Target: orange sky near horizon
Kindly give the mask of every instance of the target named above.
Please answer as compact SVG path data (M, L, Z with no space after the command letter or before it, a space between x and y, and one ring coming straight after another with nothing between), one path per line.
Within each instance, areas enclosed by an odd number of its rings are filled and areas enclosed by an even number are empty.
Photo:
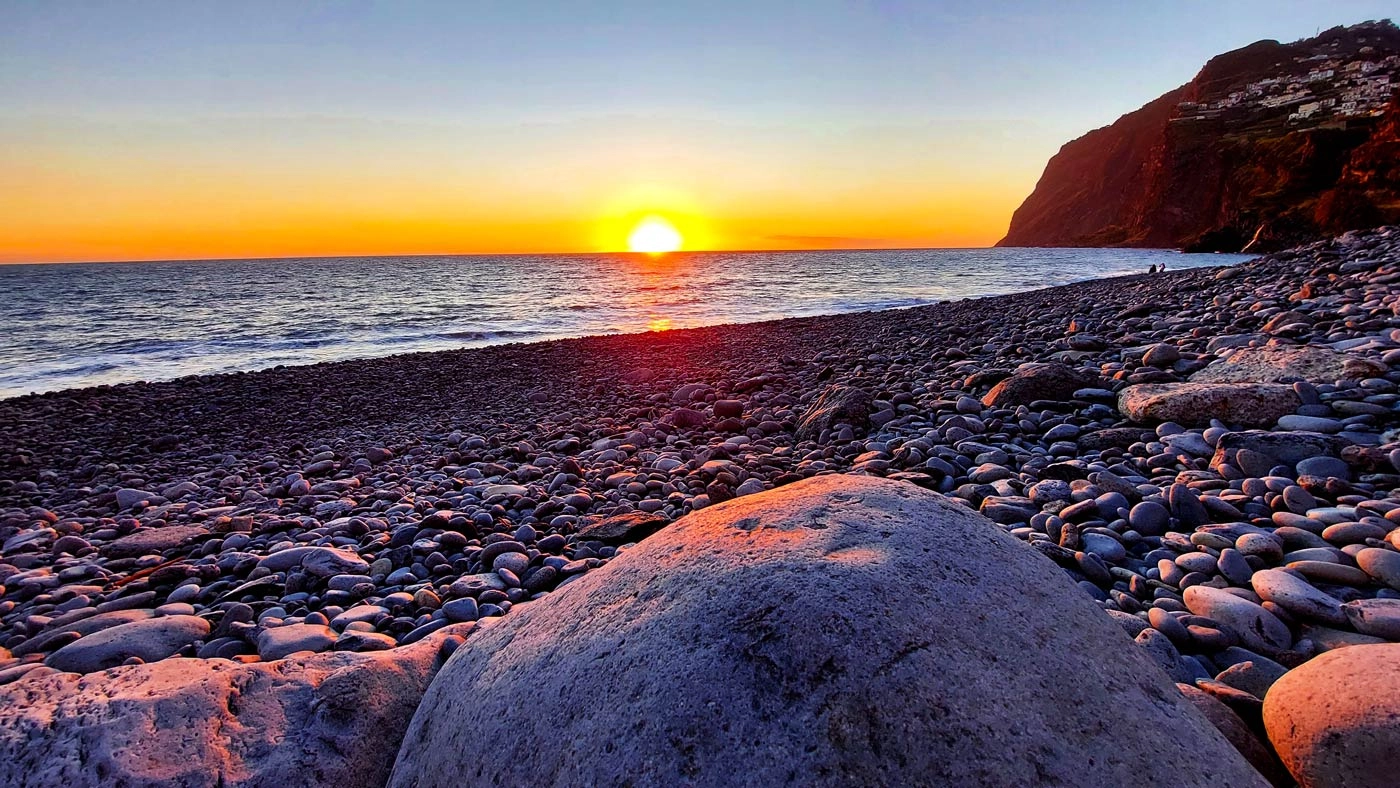
M1010 215L1030 188L1026 172L970 171L940 155L936 143L895 146L887 160L869 153L871 131L808 142L797 154L775 139L725 146L719 130L642 129L630 139L612 137L623 122L603 120L546 135L503 131L487 141L491 156L456 145L452 128L431 125L383 130L350 120L277 140L247 138L210 122L96 130L53 120L18 138L0 141L0 171L19 188L0 188L0 263L377 255L598 252L625 250L627 233L645 215L664 216L682 231L685 250L953 247L989 246L1004 234ZM561 137L579 140L579 146L561 150L550 142Z

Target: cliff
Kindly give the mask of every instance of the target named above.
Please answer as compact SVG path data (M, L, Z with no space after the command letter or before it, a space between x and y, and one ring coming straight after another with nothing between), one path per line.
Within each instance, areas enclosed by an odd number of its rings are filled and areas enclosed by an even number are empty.
M1014 214L1007 235L997 246L1085 246L1174 247L1205 251L1262 251L1400 220L1400 100L1394 93L1400 82L1400 29L1387 20L1328 30L1317 37L1288 44L1264 40L1211 59L1193 80L1112 123L1068 143L1051 159L1035 189Z

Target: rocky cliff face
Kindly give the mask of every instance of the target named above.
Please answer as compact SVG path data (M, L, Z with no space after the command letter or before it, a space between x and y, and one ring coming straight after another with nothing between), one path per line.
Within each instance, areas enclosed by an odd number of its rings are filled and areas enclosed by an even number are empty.
M1052 158L1034 191L1016 212L1001 246L1094 246L1177 247L1205 251L1268 250L1364 227L1400 222L1400 97L1400 28L1385 20L1329 30L1318 37L1288 44L1265 40L1213 58L1192 81L1114 122L1067 144Z

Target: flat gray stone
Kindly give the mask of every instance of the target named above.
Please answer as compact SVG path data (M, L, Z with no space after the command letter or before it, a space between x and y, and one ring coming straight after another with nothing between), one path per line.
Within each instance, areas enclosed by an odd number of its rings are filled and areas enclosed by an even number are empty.
M1342 607L1346 619L1356 631L1362 634L1391 641L1400 641L1400 599L1375 598L1356 600L1345 603Z
M1388 371L1385 365L1375 361L1312 345L1275 347L1240 348L1220 360L1193 374L1189 380L1193 382L1221 383L1230 382L1251 382L1274 383L1301 380L1331 382L1343 379L1358 379L1384 375Z
M152 492L131 488L121 488L116 491L115 496L117 507L120 512L131 508L144 501L159 502L165 500L160 496Z
M266 556L259 561L259 566L274 571L284 571L301 565L309 573L322 577L329 577L339 574L369 574L369 564L352 551L323 546L302 546L284 549Z
M197 526L170 525L161 527L141 528L130 534L112 541L101 548L101 552L108 557L120 558L159 554L205 536L209 533L207 529Z
M1120 392L1118 403L1120 412L1134 422L1175 422L1185 426L1205 426L1214 418L1227 424L1254 427L1272 426L1280 417L1294 412L1300 403L1296 393L1288 385L1257 383L1190 383L1139 384L1127 387Z
M257 646L259 657L266 661L276 660L301 651L318 652L327 650L333 646L338 636L334 630L324 625L302 623L287 625L265 629L258 637Z
M65 632L77 632L81 635L88 635L101 630L140 620L148 619L154 617L154 611L147 609L127 609L95 614L75 621L60 623L54 622L42 632L17 646L13 650L13 656L23 656L30 653L36 653L49 650L46 645Z
M1077 390L1098 387L1103 381L1101 376L1082 368L1056 363L1036 363L1023 366L1012 375L996 384L982 399L982 404L987 407L1012 407L1040 400L1064 401L1070 399Z
M324 547L315 550L304 557L301 563L302 568L308 573L323 578L327 578L337 575L359 575L369 573L369 564L352 551Z
M1245 647L1267 655L1273 655L1288 648L1292 642L1290 631L1283 621L1258 604L1213 587L1198 585L1187 588L1183 594L1185 604L1192 613L1214 619L1231 630Z
M1341 601L1316 588L1306 581L1287 571L1275 569L1266 569L1254 573L1251 579L1251 585L1260 598L1278 605L1293 615L1331 625L1344 625L1347 619L1342 610Z
M668 518L658 515L635 511L611 516L583 527L577 532L577 540L582 541L600 541L606 544L616 546L645 539L663 528L670 522Z
M1209 466L1214 470L1218 470L1221 464L1235 459L1239 451L1246 450L1263 455L1274 465L1296 466L1300 461L1321 455L1336 456L1348 442L1335 436L1304 432L1270 432L1257 429L1227 433L1219 438Z
M796 429L796 437L800 440L815 440L825 431L837 424L848 424L857 430L869 426L872 400L870 394L859 388L843 385L832 385L823 391L805 412Z
M205 619L188 615L176 615L156 618L145 618L111 627L86 635L56 651L45 660L45 664L58 670L76 673L90 673L118 666L130 657L137 657L148 663L164 659L209 633L210 625Z

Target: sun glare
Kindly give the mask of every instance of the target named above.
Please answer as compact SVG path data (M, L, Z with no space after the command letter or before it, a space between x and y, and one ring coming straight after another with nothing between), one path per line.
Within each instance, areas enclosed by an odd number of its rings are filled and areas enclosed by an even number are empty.
M679 231L666 219L652 215L642 220L633 228L628 237L627 243L630 251L655 255L676 251L681 248L683 239Z

